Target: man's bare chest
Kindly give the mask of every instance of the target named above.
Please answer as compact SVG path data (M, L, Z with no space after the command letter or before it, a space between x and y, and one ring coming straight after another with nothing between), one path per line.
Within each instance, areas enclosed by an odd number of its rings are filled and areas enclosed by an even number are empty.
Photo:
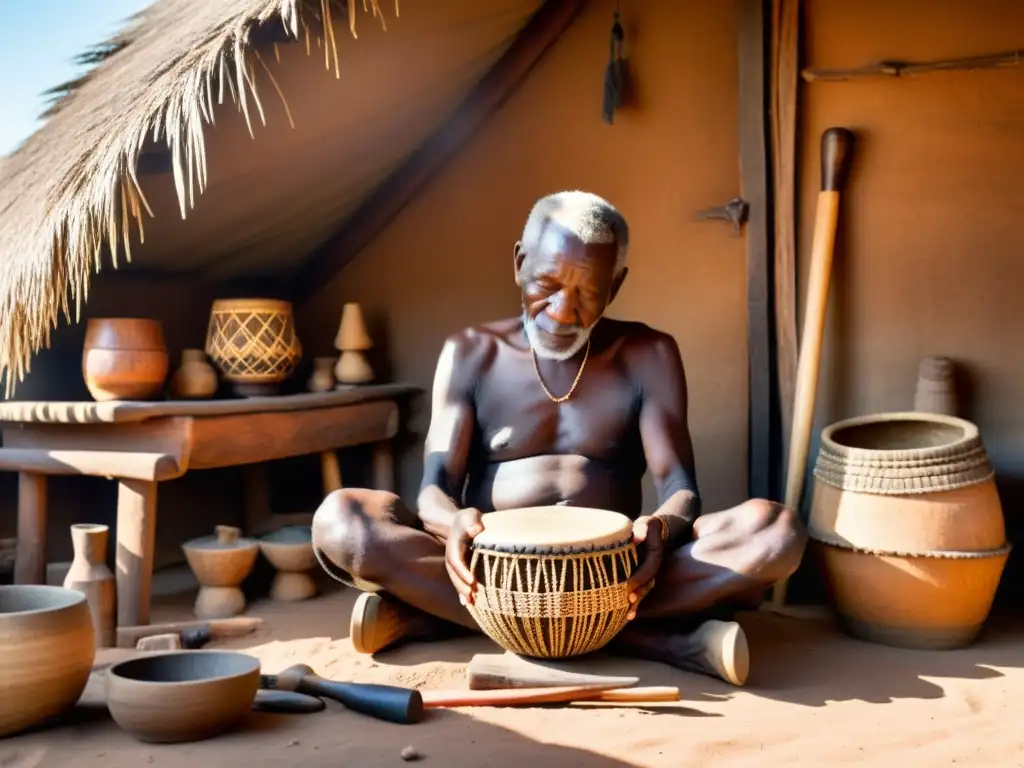
M622 372L609 365L586 367L566 402L554 402L542 385L530 359L527 365L505 365L495 368L477 386L475 399L478 445L490 461L505 461L536 455L578 455L611 460L627 448L632 449L638 436L639 395L635 386ZM572 386L572 376L564 376L565 381L545 382L552 395L557 398L569 393Z

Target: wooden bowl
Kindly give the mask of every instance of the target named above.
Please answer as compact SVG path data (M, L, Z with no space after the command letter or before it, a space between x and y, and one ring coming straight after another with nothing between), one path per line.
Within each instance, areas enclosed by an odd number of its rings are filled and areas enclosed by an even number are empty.
M202 586L219 587L236 587L242 583L252 570L260 550L258 540L240 537L240 529L233 526L217 525L214 535L195 538L183 543L181 547L186 559L196 578Z
M317 563L312 544L312 527L307 526L287 526L268 534L260 539L259 544L262 553L277 571L270 592L272 599L288 602L306 600L316 595L317 587L310 573Z
M106 675L107 705L114 722L142 742L169 743L203 740L224 733L240 725L250 711L258 690L261 665L259 659L239 652L223 650L190 650L150 655L118 663L108 669Z
M277 570L289 572L299 572L312 570L317 564L313 550L311 526L296 525L283 527L260 538L259 545L263 554Z
M94 628L86 597L83 593L57 586L18 585L0 587L0 723L0 738L14 735L65 713L73 707L85 689L95 658Z
M90 318L87 323L82 361L83 378L90 393L96 401L130 399L141 400L153 398L160 393L169 370L169 358L162 327L159 321L142 318Z

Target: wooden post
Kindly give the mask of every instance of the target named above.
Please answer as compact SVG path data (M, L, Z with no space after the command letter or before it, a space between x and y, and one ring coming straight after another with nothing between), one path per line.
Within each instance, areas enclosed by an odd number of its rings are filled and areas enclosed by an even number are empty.
M781 455L788 455L794 404L798 355L796 268L796 135L799 52L800 0L773 0L771 97L774 203L774 296L775 352L781 427ZM774 474L781 481L783 462L779 462L778 470Z
M749 203L749 216L746 228L748 334L749 459L748 492L751 497L770 498L772 490L772 327L770 285L768 166L768 129L765 111L765 14L763 0L742 0L739 7L737 48L739 85L738 101L740 178L743 198Z
M147 625L150 621L150 607L155 545L157 483L152 481L120 479L119 484L117 510L116 584L117 590L117 613L119 626Z
M46 578L47 479L45 475L28 472L19 472L18 508L18 523L15 562L14 584L46 584Z

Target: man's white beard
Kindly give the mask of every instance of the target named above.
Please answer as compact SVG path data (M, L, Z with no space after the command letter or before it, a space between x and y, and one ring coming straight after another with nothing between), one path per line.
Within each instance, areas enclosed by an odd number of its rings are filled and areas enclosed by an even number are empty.
M568 360L580 351L588 341L594 326L577 331L574 335L573 342L567 347L563 349L552 349L545 346L540 336L534 320L524 312L523 316L524 330L528 340L533 350L538 357L558 361Z

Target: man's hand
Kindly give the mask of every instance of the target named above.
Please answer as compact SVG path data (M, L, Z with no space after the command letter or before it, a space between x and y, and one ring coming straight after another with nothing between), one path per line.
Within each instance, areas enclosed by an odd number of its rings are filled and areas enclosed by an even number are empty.
M633 529L634 541L640 549L640 566L627 583L629 587L629 599L631 606L627 616L628 620L634 620L640 602L654 586L654 580L661 567L664 552L663 537L666 530L664 520L655 516L650 515L640 517L634 522Z
M482 516L480 510L473 508L466 508L457 513L452 524L450 533L446 542L445 563L448 574L459 595L460 602L464 605L472 602L475 596L476 580L468 565L470 544L473 538L483 531Z

